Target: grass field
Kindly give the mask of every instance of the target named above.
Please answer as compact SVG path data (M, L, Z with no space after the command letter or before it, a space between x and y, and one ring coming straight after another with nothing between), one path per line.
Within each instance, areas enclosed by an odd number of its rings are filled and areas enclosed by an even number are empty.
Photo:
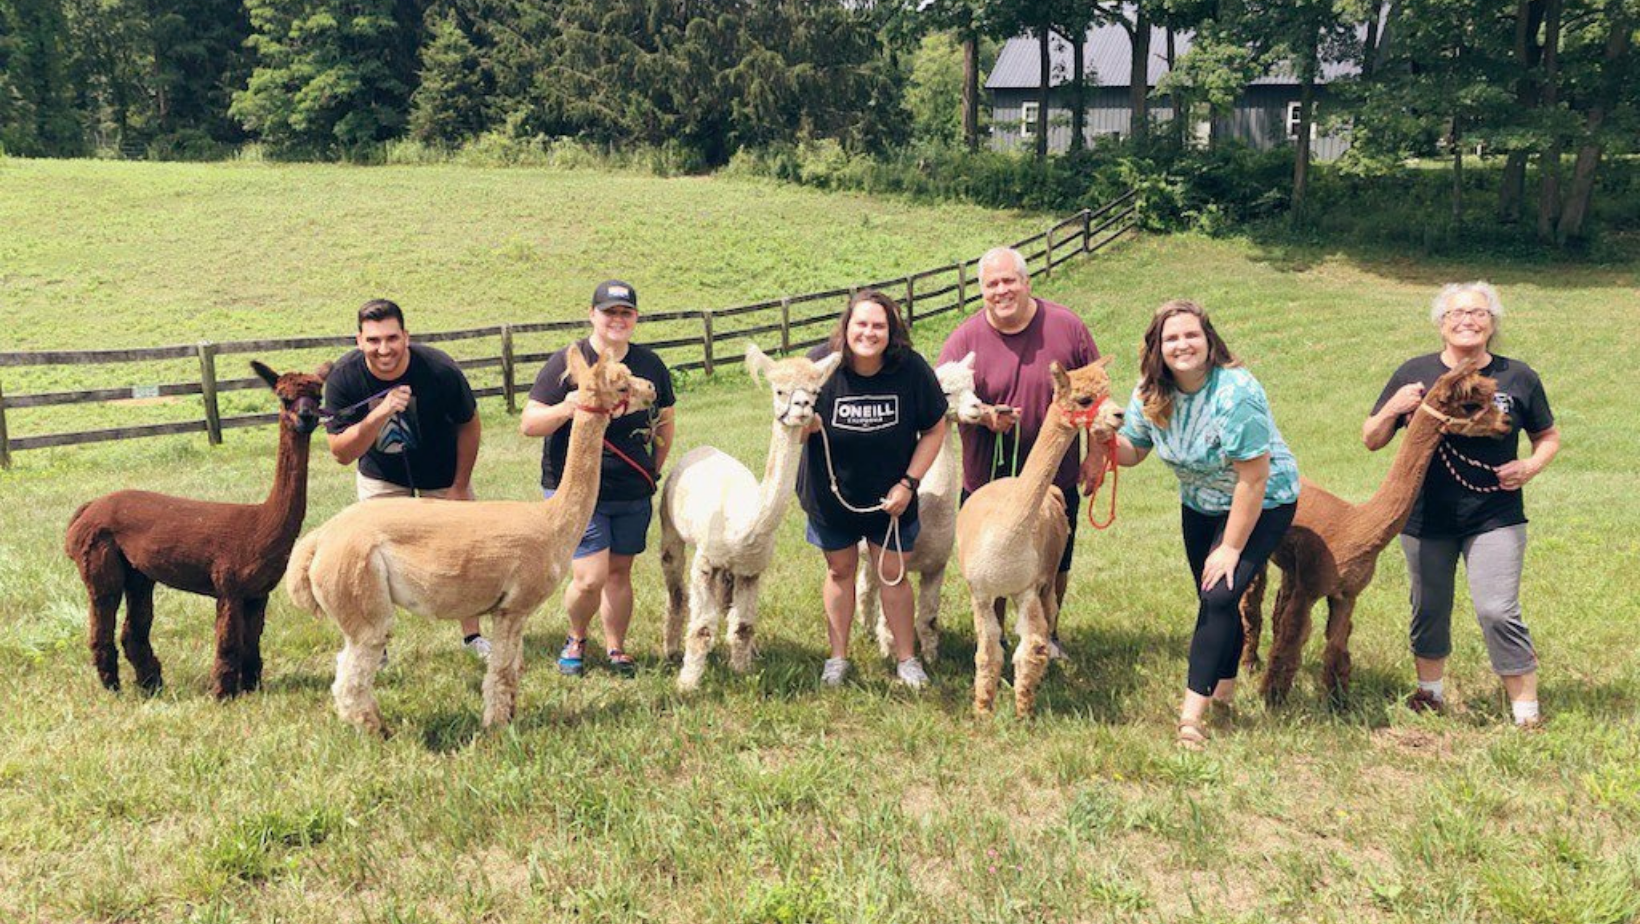
M340 634L273 598L264 692L220 705L206 695L212 607L203 599L161 591L154 639L169 685L156 697L102 691L84 653L84 592L60 547L64 523L81 501L126 486L238 501L262 497L271 471L271 430L232 430L221 448L192 436L22 453L0 482L0 920L30 921L1071 921L1628 922L1640 917L1640 763L1634 618L1640 610L1640 509L1633 474L1640 404L1621 364L1638 351L1632 270L1420 263L1180 236L1133 240L1039 284L1037 292L1080 310L1126 384L1145 317L1166 296L1197 297L1262 381L1304 472L1349 498L1367 497L1390 462L1359 447L1359 422L1395 364L1437 343L1425 305L1440 281L1485 276L1501 286L1509 311L1500 348L1541 371L1566 439L1562 458L1528 489L1532 531L1524 599L1541 654L1546 732L1514 734L1461 600L1450 716L1417 718L1397 705L1410 686L1403 563L1392 547L1357 611L1355 690L1345 709L1324 706L1310 658L1291 706L1272 711L1246 696L1243 717L1202 756L1175 752L1171 729L1194 607L1179 547L1174 480L1154 462L1123 475L1120 517L1112 532L1081 534L1063 630L1071 661L1050 671L1035 722L969 717L973 642L957 576L946 584L947 647L928 694L906 695L858 637L856 679L840 691L821 691L820 561L791 512L763 599L759 670L739 678L715 662L699 696L680 699L658 651L662 589L654 555L640 560L633 682L594 668L577 682L550 669L565 623L553 604L531 623L519 721L499 734L479 730L481 668L458 649L454 625L401 618L378 690L394 738L365 739L335 718L328 690ZM423 330L577 314L597 279L625 274L651 309L732 304L936 265L1042 228L1044 217L939 209L723 181L520 171L35 163L0 161L0 349L107 347L341 330L364 297L394 294ZM762 470L767 399L733 371L688 382L680 404L680 448L711 442ZM475 486L483 497L531 498L540 450L492 400ZM320 523L352 499L351 474L316 453L308 524ZM949 326L918 326L917 345L932 354ZM271 400L246 391L246 410Z

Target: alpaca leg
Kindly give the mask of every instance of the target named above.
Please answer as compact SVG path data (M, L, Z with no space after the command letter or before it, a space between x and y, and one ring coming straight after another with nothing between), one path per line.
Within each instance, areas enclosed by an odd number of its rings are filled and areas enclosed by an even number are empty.
M129 569L125 578L126 620L121 632L121 644L128 662L133 666L139 688L149 692L156 692L162 685L162 668L151 646L151 630L154 616L153 605L154 580L134 569Z
M93 665L104 687L116 691L120 689L119 656L115 641L115 627L121 598L126 582L126 567L122 556L107 543L96 543L77 562L87 592L89 605L87 639Z
M748 576L736 575L731 578L733 585L728 608L727 625L731 669L738 673L750 671L756 652L754 637L760 581L760 576Z
M712 569L697 555L690 574L689 601L690 617L685 637L685 653L677 684L679 691L689 692L698 688L705 669L708 655L713 645L715 631L719 616L718 595L713 588L714 576Z
M940 640L938 620L945 569L943 564L922 574L918 591L915 629L919 640L921 658L926 663L931 664L938 660Z
M992 715L1000 679L1004 654L1001 642L1002 628L997 616L993 598L973 595L971 601L975 625L976 648L975 661L975 685L973 706L976 716L984 717Z
M881 608L879 579L875 570L864 555L856 576L856 620L863 629L872 629L875 633L881 655L886 658L893 655L893 638Z
M245 602L235 597L224 596L217 599L217 619L215 628L216 652L211 675L211 692L219 699L229 698L242 692L243 685L242 666L245 630Z
M1244 639L1241 661L1242 668L1251 672L1260 666L1259 647L1263 623L1262 607L1268 576L1268 564L1253 575L1240 602L1240 613L1244 631Z
M1272 632L1269 661L1261 688L1267 703L1274 705L1285 701L1294 683L1302 657L1303 648L1310 632L1311 609L1316 598L1299 590L1288 591L1292 576L1284 576L1271 616Z
M346 637L345 645L338 658L338 668L332 691L338 713L342 719L364 730L385 735L385 729L373 691L373 680L380 666L382 653L386 647L391 622L390 618L370 623L361 620ZM492 665L497 660L492 650Z
M688 599L684 573L686 567L685 546L680 536L668 528L669 524L663 519L661 565L667 591L667 611L663 631L663 654L669 660L678 657L682 650L683 642L682 630L689 613Z
M1326 643L1323 662L1322 680L1335 706L1341 706L1348 692L1352 663L1348 647L1353 628L1353 611L1356 598L1339 595L1328 597L1329 616L1326 628Z
M246 693L259 690L262 674L263 663L260 651L260 646L264 628L267 603L267 596L262 596L245 600L245 624L243 657L241 662L242 688Z
M1048 611L1044 604L1044 597L1051 599L1056 595L1051 582L1044 587L1020 595L1016 598L1019 626L1020 642L1013 656L1016 714L1022 718L1030 717L1034 711L1037 688L1048 668L1048 642L1049 634Z
M485 728L494 728L510 723L515 715L522 661L522 636L527 614L502 610L495 613L492 623L492 649L483 686L483 699L484 707L482 723Z

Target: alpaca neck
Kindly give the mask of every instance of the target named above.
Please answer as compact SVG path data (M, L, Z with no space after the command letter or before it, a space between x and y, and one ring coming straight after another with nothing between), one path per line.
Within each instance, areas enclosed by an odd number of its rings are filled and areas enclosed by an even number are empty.
M586 411L578 407L574 412L564 466L557 488L546 508L561 517L568 516L569 522L582 524L579 532L557 538L567 539L571 547L578 543L593 512L600 486L604 435L610 420L610 414Z
M1377 491L1357 509L1358 520L1370 529L1375 549L1381 549L1402 529L1422 488L1425 476L1442 435L1440 422L1428 414L1415 411L1398 448L1390 469Z
M304 521L307 503L309 447L312 434L302 433L281 421L279 444L276 459L276 472L269 496L262 506L264 520L280 535L294 539Z
M960 486L960 443L954 448L953 443L960 440L957 427L951 426L947 438L921 483L919 493L924 496L943 498L953 496Z
M1010 531L1027 531L1038 516L1042 502L1053 482L1064 455L1075 442L1078 430L1066 424L1058 406L1050 406L1042 429L1026 460L1015 485L1013 516L1008 525Z
M757 505L748 517L744 512L731 518L728 533L736 548L767 541L778 527L793 493L800 464L803 436L801 428L788 427L776 420L771 423L771 435L764 476L759 486Z

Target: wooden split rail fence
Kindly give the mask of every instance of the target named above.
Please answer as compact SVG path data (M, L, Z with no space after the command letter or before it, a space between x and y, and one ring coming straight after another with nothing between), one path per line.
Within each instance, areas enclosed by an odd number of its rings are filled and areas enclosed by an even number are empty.
M6 395L0 378L0 467L10 467L13 451L204 431L212 445L220 444L223 430L277 422L278 413L222 416L218 399L222 392L266 387L259 378L218 379L217 360L226 355L323 348L343 351L354 346L354 337L341 335L220 342L113 350L0 352L0 367L78 366L174 360L198 360L199 380L165 384ZM742 361L742 355L715 352L722 344L778 334L781 353L804 349L825 341L829 330L814 335L815 327L836 323L836 300L869 287L900 297L907 323L965 309L980 298L976 258L865 286L850 286L729 308L644 313L646 327L665 322L698 322L700 333L643 343L662 352L693 351L668 364L676 370L698 369L711 376L719 366ZM10 435L7 423L7 410L195 395L202 397L202 419L35 435ZM1055 266L1102 249L1136 226L1137 196L1132 190L1097 209L1080 211L1013 245L1025 256L1035 278L1050 277ZM513 340L521 334L584 332L585 320L500 325L413 335L417 343L436 343L494 338L499 342L499 354L457 360L464 370L498 368L502 384L474 389L475 397L504 397L509 412L516 412L520 392L528 395L528 380L520 389L517 371L545 361L552 352L516 352ZM834 302L818 313L801 310L815 302Z

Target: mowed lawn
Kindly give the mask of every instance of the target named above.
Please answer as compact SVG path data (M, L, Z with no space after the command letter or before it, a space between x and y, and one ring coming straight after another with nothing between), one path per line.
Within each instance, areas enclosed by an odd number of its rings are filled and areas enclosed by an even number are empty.
M1116 526L1081 532L1062 632L1071 660L1050 670L1035 721L970 717L973 638L962 581L953 568L941 610L947 638L928 693L900 691L865 636L855 638L856 677L842 690L821 690L820 560L789 510L763 598L758 669L736 677L716 658L699 694L682 699L659 652L664 593L654 554L639 560L635 681L618 680L595 655L586 678L569 681L551 667L565 624L556 600L530 623L519 721L499 733L479 729L481 668L459 648L455 625L401 617L378 691L393 738L367 739L335 718L329 691L340 634L274 595L264 642L265 690L225 704L210 699L211 602L162 590L154 638L169 684L158 696L103 691L84 651L85 594L60 545L77 504L125 486L245 502L266 494L274 432L235 429L214 449L199 435L19 453L0 486L0 920L29 921L1185 921L1628 922L1640 914L1640 742L1635 719L1640 506L1635 497L1640 401L1621 373L1635 351L1636 274L1621 268L1429 263L1182 236L1133 239L1037 282L1037 292L1083 313L1126 392L1146 317L1167 296L1196 297L1262 381L1304 473L1352 500L1367 498L1391 462L1360 447L1359 423L1395 365L1438 344L1426 305L1440 282L1486 276L1499 285L1509 310L1499 348L1541 371L1566 439L1562 458L1527 490L1532 539L1523 597L1542 658L1544 733L1514 734L1461 593L1447 717L1416 717L1398 705L1411 685L1404 564L1392 545L1356 613L1354 692L1338 710L1316 689L1314 643L1291 704L1267 711L1250 682L1241 717L1203 756L1176 752L1171 726L1194 610L1178 537L1175 481L1156 461L1123 473ZM0 349L95 348L344 331L358 301L382 293L401 300L421 330L576 316L599 278L628 277L650 310L727 305L881 278L955 260L1041 229L1050 218L819 194L769 185L572 172L38 163L0 160ZM761 473L769 427L767 396L733 368L683 384L678 451L711 442ZM540 450L492 398L475 486L484 498L534 497ZM351 472L315 453L308 524L320 523L352 499ZM30 379L5 369L5 391L116 383L83 372ZM66 412L55 424L186 410L182 405ZM917 327L917 346L933 355L953 319ZM239 392L240 410L269 409L266 392ZM53 427L14 411L13 435ZM276 366L313 362L307 354L265 357Z

